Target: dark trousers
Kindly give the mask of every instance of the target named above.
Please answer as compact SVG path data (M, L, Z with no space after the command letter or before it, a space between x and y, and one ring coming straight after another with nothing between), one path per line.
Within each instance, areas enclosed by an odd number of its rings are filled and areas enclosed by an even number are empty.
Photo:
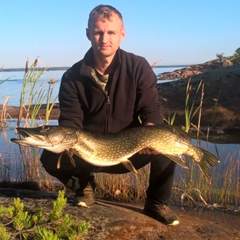
M135 154L129 159L137 170L141 168L149 163L151 164L150 169L150 173L149 186L147 190L147 198L161 203L168 204L171 196L172 187L174 175L176 164L168 158L163 155L157 155ZM48 173L53 176L60 180L64 184L66 184L72 176L78 177L80 185L85 187L88 182L92 180L92 176L91 173L103 172L117 174L121 174L129 172L122 164L118 164L113 166L107 167L96 167L86 162L80 158L74 155L74 159L76 163L76 168L72 165L67 155L63 156L61 161L61 165L60 169L57 169L57 162L59 158L59 154L55 154L44 150L41 156L40 161L42 162L43 166Z

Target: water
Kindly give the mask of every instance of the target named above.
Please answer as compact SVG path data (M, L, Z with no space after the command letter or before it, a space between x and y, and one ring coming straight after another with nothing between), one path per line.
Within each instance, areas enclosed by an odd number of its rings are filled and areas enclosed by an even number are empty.
M0 75L0 81L2 80L9 79L1 84L0 85L0 104L3 104L4 100L9 96L10 97L8 103L9 106L19 106L20 100L20 96L22 88L22 83L24 75L24 71L21 71L17 72L1 72ZM50 81L51 79L55 79L56 83L51 85L51 86L53 90L52 97L52 101L58 94L60 83L61 78L64 72L65 71L46 71L39 80L38 85L39 86L45 81Z
M21 90L22 88L22 81L24 76L24 72L22 71L17 71L13 72L0 72L0 84L1 82L2 80L9 79L0 85L0 104L4 104L3 103L7 96L10 96L8 103L9 106L19 106ZM53 92L52 97L52 101L58 94L60 83L61 78L65 70L55 71L50 70L52 71L46 71L40 79L39 81L39 85L42 83L47 80L48 81L52 79L56 79L58 81L52 86ZM157 76L160 74L164 72L170 72L183 67L184 66L179 66L169 67L165 66L167 67L160 67L154 68L154 71ZM162 83L168 81L162 80L158 82Z

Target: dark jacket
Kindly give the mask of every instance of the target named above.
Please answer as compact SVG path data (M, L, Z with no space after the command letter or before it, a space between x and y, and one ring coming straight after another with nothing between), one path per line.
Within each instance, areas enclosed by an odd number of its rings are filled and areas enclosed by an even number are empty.
M94 132L114 133L126 128L139 125L139 115L143 124L146 122L152 122L155 124L162 124L163 122L158 93L156 86L157 79L151 67L145 59L139 56L124 51L119 49L116 54L111 65L112 72L109 75L109 79L106 87L107 93L97 84L91 74L91 69L93 65L93 52L91 47L82 60L73 65L70 69L65 72L61 81L59 96L60 110L59 125L76 127Z

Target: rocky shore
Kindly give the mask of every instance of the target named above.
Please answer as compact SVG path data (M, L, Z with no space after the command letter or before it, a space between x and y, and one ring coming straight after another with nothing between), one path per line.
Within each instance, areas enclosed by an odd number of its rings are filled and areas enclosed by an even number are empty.
M178 215L180 219L180 225L176 226L167 226L145 215L142 210L142 204L130 204L107 201L97 199L96 203L91 208L79 208L71 204L72 198L71 193L68 197L68 204L64 210L64 214L68 214L74 218L77 223L83 220L90 222L91 226L84 238L86 240L123 240L127 239L136 240L176 240L180 239L189 240L195 239L196 240L208 239L215 240L226 240L224 239L235 240L240 239L239 221L240 217L239 212L233 213L223 209L215 209L212 207L207 207L195 209L196 206L185 207L183 208L174 204L172 208ZM0 201L1 205L6 206L13 203L14 198L19 197L24 205L27 211L34 212L40 208L44 208L44 212L49 213L52 207L54 201L57 197L57 193L49 193L31 190L17 189L6 189L0 188Z
M180 79L177 81L171 81L167 83L162 83L158 85L159 92L162 97L163 110L165 117L172 116L176 111L176 124L184 124L184 117L186 94L186 87L189 80L191 86L190 103L195 102L194 106L198 107L201 102L201 97L203 97L201 113L201 127L208 127L225 130L231 128L240 127L240 65L233 66L230 60L227 58L221 62L215 60L204 63L191 66L172 72L164 73L159 76L159 79L170 79L168 80ZM196 96L195 95L197 88L202 80L203 86ZM193 119L193 124L197 125L198 120L198 116Z

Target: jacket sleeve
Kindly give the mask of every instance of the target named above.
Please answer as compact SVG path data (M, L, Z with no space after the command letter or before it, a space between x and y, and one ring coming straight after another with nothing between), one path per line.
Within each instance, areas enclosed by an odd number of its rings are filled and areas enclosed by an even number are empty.
M139 67L137 79L137 103L136 101L138 115L139 115L143 124L145 124L149 122L156 124L163 124L163 120L162 107L159 99L160 99L157 87L157 79L156 75L153 71L152 68L147 61L143 58L138 67Z
M65 72L62 78L60 86L59 95L60 112L59 123L60 126L70 127L74 127L82 129L83 127L83 112L81 108L81 104L79 101L78 92L75 84L73 71L71 68L66 72Z

